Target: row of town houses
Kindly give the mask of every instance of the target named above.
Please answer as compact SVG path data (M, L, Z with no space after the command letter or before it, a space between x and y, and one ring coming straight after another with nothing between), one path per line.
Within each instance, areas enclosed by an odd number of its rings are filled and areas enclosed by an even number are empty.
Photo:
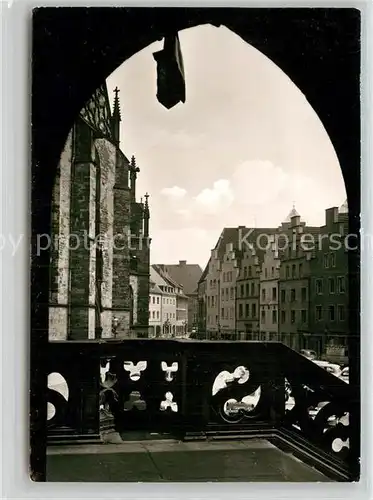
M349 332L348 315L348 247L356 242L350 241L348 234L348 207L346 202L339 208L334 207L325 210L325 223L322 227L307 226L294 207L278 228L260 228L250 229L243 226L223 230L199 282L198 289L198 334L200 338L218 339L242 339L267 341L278 340L297 350L311 349L322 355L326 353L347 356L347 337Z
M198 282L202 274L202 270L199 265L189 264L183 260L176 264L165 265L163 264L150 265L149 290L149 337L159 337L164 338L183 337L197 328L198 298L197 292Z

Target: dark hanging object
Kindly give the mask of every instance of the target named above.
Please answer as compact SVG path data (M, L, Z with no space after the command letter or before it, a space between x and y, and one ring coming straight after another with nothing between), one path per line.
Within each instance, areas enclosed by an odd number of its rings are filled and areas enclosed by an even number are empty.
M168 109L173 107L180 102L185 103L186 96L185 85L185 81L183 61L178 34L165 37L163 50L154 53L153 56L157 64L157 98L160 103Z

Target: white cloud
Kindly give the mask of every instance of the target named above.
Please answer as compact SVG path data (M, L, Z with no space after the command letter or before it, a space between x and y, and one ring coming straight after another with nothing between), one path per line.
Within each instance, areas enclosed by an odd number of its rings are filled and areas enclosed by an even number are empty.
M291 209L294 203L302 218L310 224L324 224L324 210L332 204L328 185L322 184L310 176L296 170L289 171L269 161L261 160L250 160L242 163L235 169L232 178L231 186L237 205L247 210L246 215L250 220L254 220L258 226L274 225L279 224ZM238 211L234 215L238 217Z
M151 259L152 263L176 263L180 260L186 260L190 263L197 263L204 267L210 255L211 249L215 246L219 232L206 230L199 227L192 227L183 229L169 230L160 229L157 233L157 238L152 240L151 249Z
M181 188L177 186L172 186L174 187L164 188L161 190L161 194L174 199L180 199L184 198L187 192L184 188Z
M232 178L232 188L234 192L236 200L240 203L251 205L263 205L275 200L286 186L289 181L289 174L285 172L282 168L273 164L272 162L263 160L249 160L238 165L234 171Z
M226 179L221 179L214 182L212 188L205 188L195 197L195 201L199 209L208 213L212 214L217 213L229 207L232 203L234 199L234 195L231 188L230 181Z

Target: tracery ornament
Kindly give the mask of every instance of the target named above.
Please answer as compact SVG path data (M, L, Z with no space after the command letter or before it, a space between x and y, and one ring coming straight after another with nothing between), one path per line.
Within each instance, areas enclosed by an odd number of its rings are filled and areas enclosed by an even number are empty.
M83 108L80 113L80 117L92 128L102 136L107 138L112 139L112 120L109 100L106 85L105 83L97 89Z

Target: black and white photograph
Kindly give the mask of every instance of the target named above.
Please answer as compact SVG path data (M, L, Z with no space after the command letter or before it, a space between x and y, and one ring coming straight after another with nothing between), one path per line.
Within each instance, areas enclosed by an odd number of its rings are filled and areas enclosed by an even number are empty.
M323 483L360 481L361 422L360 249L372 244L360 224L360 143L361 12L355 8L257 8L65 7L37 7L32 14L31 99L31 224L30 437L30 478L37 482L172 482Z

